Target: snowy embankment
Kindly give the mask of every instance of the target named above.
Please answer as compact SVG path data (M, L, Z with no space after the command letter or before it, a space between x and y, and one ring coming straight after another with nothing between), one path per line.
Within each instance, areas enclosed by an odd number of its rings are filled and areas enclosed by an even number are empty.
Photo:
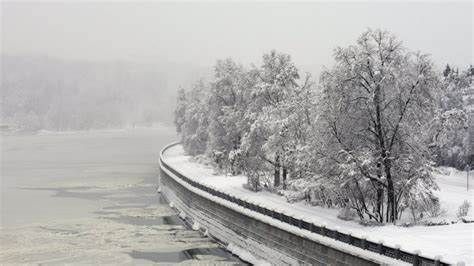
M176 145L165 151L164 158L165 162L186 176L232 195L236 195L248 201L284 212L294 217L305 218L338 230L342 232L350 232L353 236L364 237L375 242L383 241L385 245L392 246L400 245L401 249L411 252L419 251L422 255L431 257L440 256L446 261L453 263L462 261L469 265L474 265L473 253L474 249L474 223L459 223L442 226L419 226L405 227L390 225L371 227L366 227L352 221L343 221L337 218L338 209L331 209L308 205L304 202L288 203L285 198L266 191L256 193L243 188L243 184L248 180L245 176L231 176L219 175L210 167L191 161L189 156L185 156L181 145ZM466 190L466 172L446 171L450 175L442 174L436 174L437 182L440 188L439 195L442 208L446 209L446 219L455 218L458 207L465 200L472 201L474 193L473 183L470 191ZM468 216L473 217L471 209Z

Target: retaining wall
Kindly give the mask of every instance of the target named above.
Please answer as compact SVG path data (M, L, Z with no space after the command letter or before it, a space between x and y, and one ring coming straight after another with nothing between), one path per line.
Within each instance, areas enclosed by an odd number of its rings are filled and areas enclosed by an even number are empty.
M322 227L269 210L241 200L198 183L180 174L178 169L173 169L163 161L162 153L168 148L164 148L160 156L160 188L165 197L181 212L182 217L187 216L207 231L209 235L226 244L230 244L247 251L254 257L276 264L348 265L403 264L407 262L414 265L442 265L446 263L427 259L395 249L391 249L379 243L374 243ZM392 258L396 257L403 260L395 260L378 254L387 254ZM288 226L295 227L288 231Z

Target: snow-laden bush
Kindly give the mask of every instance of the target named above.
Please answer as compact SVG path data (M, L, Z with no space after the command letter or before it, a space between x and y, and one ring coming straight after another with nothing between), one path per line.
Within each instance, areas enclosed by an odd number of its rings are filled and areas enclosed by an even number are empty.
M434 218L438 217L443 216L446 214L446 210L442 208L438 199L435 199L433 203L428 205L427 208L427 213L429 217Z
M351 208L345 207L343 208L341 208L338 213L337 218L343 220L347 221L351 221L355 219L357 215L356 211L349 209Z
M459 206L457 214L457 217L460 218L467 216L469 210L471 206L471 202L464 200L464 202Z
M216 165L210 158L202 154L198 154L190 158L191 163L192 162L196 162L196 163L211 167L215 167Z
M292 203L304 200L306 197L306 196L305 192L301 191L289 190L280 190L279 189L278 194L285 197L287 201L287 202Z
M289 180L287 183L287 190L280 190L278 194L284 195L287 199L288 202L293 202L301 200L304 200L315 206L334 207L340 207L346 205L341 204L342 200L338 193L335 192L336 186L327 180L322 178L317 175L313 175L312 177L295 179Z
M408 188L404 199L401 203L399 212L402 213L406 209L408 210L412 217L413 222L417 223L425 218L432 217L437 217L442 215L446 212L440 206L439 198L433 193L433 189L438 189L435 183L428 183L421 178L414 180L408 180L406 184L407 184Z
M415 195L410 197L408 202L409 206L410 213L414 222L417 222L421 220L425 217L437 217L443 213L440 208L439 199L438 199L432 195Z

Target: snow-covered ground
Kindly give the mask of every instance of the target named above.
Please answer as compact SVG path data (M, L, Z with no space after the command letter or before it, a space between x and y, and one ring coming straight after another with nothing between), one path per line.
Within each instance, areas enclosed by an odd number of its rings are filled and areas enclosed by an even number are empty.
M170 263L183 262L189 263L199 257L198 263L209 261L214 264L228 264L236 261L214 243L193 230L184 227L174 211L156 194L159 150L166 144L175 139L174 129L161 127L153 129L106 130L100 131L59 133L49 132L27 135L1 135L1 191L0 264L76 264L140 264L156 262Z
M265 191L255 193L245 189L241 186L247 181L246 176L225 176L217 174L210 167L191 161L189 156L185 156L181 145L171 147L165 152L164 159L169 165L189 177L221 190L249 201L285 212L290 215L301 218L306 218L343 232L350 232L356 236L366 236L369 240L377 241L382 240L384 244L393 246L400 245L403 250L412 252L416 250L420 251L422 255L433 257L440 256L446 261L453 263L462 261L469 265L474 265L474 223L460 223L443 226L420 226L404 227L392 225L388 225L377 227L365 227L355 222L337 219L337 210L313 206L309 206L306 202L288 203L285 198ZM466 172L461 172L451 169L444 169L445 174L436 174L437 182L440 188L439 195L442 208L446 209L446 219L455 218L459 206L465 200L473 202L474 190L474 172L471 172L471 189L467 192L466 183ZM472 219L474 210L471 208L469 215Z

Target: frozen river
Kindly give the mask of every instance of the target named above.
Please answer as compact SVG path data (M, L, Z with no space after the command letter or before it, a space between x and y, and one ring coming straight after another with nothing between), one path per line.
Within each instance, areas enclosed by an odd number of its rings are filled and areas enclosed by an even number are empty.
M164 128L97 131L70 133L45 133L33 135L1 135L1 195L0 262L5 263L45 263L49 264L80 263L146 264L153 263L190 263L235 264L241 262L220 248L217 244L184 226L175 213L156 192L158 169L157 161L160 148L176 139L173 128Z

